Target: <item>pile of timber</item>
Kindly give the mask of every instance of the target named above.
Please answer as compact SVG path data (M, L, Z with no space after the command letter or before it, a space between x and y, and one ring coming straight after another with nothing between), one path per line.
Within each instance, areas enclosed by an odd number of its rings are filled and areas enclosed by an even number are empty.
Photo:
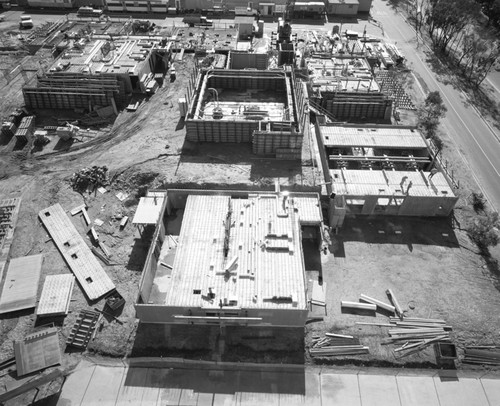
M462 361L463 363L474 364L490 365L495 366L500 365L500 347L496 346L470 346L465 348L465 356Z
M329 333L325 333L325 337L313 336L313 344L310 353L312 357L338 356L353 355L366 354L369 352L369 348L360 344L359 339L355 338L352 336Z
M389 320L394 327L388 331L390 337L389 342L393 344L403 344L393 350L396 352L400 352L406 355L422 350L432 344L439 342L449 342L451 326L446 325L446 321L439 319L405 318L402 320L394 317Z

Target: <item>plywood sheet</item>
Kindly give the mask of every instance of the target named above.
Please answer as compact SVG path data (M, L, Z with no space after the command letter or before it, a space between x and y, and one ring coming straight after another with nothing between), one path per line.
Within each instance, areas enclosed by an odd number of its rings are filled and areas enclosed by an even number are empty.
M60 275L48 275L45 280L38 306L36 312L37 316L47 316L67 314L68 310L74 282L74 276L70 274L64 274Z
M9 266L5 279L0 299L0 314L35 307L38 288L40 278L43 255L36 255L12 259Z
M28 335L21 341L14 343L14 348L16 363L17 375L20 376L52 366L61 363L61 354L59 344L58 332L56 328L50 328L39 332Z
M89 248L86 243L64 211L60 204L56 204L39 212L39 216L61 253L89 299L95 300L101 297L115 288L113 283Z

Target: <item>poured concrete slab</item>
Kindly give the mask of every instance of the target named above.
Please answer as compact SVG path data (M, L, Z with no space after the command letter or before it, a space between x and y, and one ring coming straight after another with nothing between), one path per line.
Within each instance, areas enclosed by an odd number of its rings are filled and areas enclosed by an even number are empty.
M235 394L215 393L214 396L213 401L213 405L228 406L234 406L238 405L238 396L239 395Z
M179 405L194 406L196 406L198 402L198 393L197 393L190 389L182 389L181 394L179 401Z
M477 406L491 406L486 397L486 395L480 379L462 378L458 379L434 377L434 382L439 400L441 406L468 406L472 405Z
M481 381L483 388L487 398L491 405L495 405L495 402L500 402L500 379L488 379L482 378Z
M439 400L434 385L434 381L432 377L412 376L397 376L396 379L398 387L402 406L419 406L423 405L430 406L439 406Z
M213 402L214 398L214 394L212 393L199 393L198 395L197 406L213 406L214 404Z
M304 378L305 378L305 394L306 404L309 406L314 406L316 405L321 406L321 398L320 377L318 373L314 371L306 370Z
M335 374L321 373L321 396L323 405L330 404L346 406L361 406L361 399L358 382L358 376L355 374Z
M279 394L275 393L269 393L247 392L242 392L240 398L239 405L244 406L260 406L264 405L275 406L279 406Z
M94 373L96 366L92 365L81 368L80 367L68 376L65 381L59 398L57 404L58 406L77 405L81 404L88 386Z
M116 406L127 405L140 405L142 400L147 377L148 369L146 368L125 368L124 378L117 397Z
M305 405L307 404L306 400L305 395L297 394L280 394L279 397L280 402L280 406L294 406Z
M123 367L113 367L96 365L94 373L85 393L82 403L84 405L114 406L121 386L125 370Z
M140 405L143 406L156 406L158 403L159 394L162 383L165 375L167 376L169 369L151 368L147 368L147 372L146 379L144 385L144 390Z
M395 376L387 375L367 375L362 374L358 375L362 406L402 406L399 397L397 384Z

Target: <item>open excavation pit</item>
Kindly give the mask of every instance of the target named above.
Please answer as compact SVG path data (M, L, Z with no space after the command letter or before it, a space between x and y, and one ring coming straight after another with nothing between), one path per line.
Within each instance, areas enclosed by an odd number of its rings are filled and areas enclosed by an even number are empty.
M296 80L293 71L277 70L266 71L246 70L231 70L211 69L198 72L197 77L192 79L194 89L190 88L188 96L189 107L186 119L186 135L188 141L199 142L217 142L252 143L254 153L260 155L269 155L283 159L300 159L305 116L304 112L306 104L302 89L302 84Z

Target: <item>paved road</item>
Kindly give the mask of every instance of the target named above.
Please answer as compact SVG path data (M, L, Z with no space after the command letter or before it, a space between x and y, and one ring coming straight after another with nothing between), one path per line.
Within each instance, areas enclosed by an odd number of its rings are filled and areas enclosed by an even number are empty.
M500 133L495 129L489 126L467 102L464 94L451 86L438 81L426 60L423 45L416 51L416 39L413 31L400 15L391 10L383 0L374 0L372 14L374 18L381 22L384 28L385 36L393 42L397 42L398 47L402 49L412 69L420 81L424 82L422 87L430 91L439 90L443 96L448 109L448 113L443 121L444 129L450 136L463 157L464 163L472 170L476 180L482 188L491 204L496 210L500 210ZM462 166L458 162L457 167Z
M212 369L204 365L200 367L193 365L175 369L162 367L130 367L119 362L112 365L96 365L83 360L78 368L68 377L56 405L61 406L129 405L144 406L162 405L259 406L292 406L297 405L320 406L494 406L500 403L500 379L483 374L479 375L458 376L454 373L432 371L360 369L350 371L327 368L282 368L278 366L251 368L236 365Z

